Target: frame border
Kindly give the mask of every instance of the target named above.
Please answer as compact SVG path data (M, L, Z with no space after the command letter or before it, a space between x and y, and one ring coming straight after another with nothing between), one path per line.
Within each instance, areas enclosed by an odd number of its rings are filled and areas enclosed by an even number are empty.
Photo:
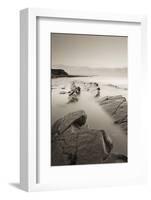
M125 23L141 23L141 29L142 55L142 66L147 68L147 17L140 15L137 16L133 15L102 14L98 13L94 13L82 12L55 10L34 8L28 8L20 11L20 186L22 190L28 191L32 191L49 190L53 187L47 184L44 185L37 183L37 160L36 158L38 149L37 146L37 97L37 73L36 52L37 54L36 45L36 21L37 17L53 18L78 20L97 21L103 21Z

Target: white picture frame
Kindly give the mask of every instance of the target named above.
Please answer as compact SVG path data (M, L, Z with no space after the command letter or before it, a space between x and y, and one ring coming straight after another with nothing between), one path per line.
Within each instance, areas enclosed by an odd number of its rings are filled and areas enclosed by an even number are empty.
M38 60L37 55L37 20L40 16L42 18L53 19L51 18L57 19L66 20L65 19L86 21L97 22L104 21L102 22L119 23L125 23L129 25L139 24L140 28L141 38L140 42L141 42L141 64L140 72L143 79L144 79L144 72L147 66L146 59L147 44L146 37L146 16L136 16L134 15L130 16L118 15L95 13L78 12L66 11L57 11L46 9L38 9L30 8L28 9L21 10L20 15L20 182L21 188L27 191L51 190L54 189L71 188L78 187L78 182L76 185L72 182L57 184L57 181L53 186L53 183L41 183L37 181L37 177L40 173L38 160L39 151L38 140L37 136L38 128L38 100L39 96L38 91L38 84L39 86L37 75L38 75L37 68L37 64ZM117 181L114 177L112 180L109 179L102 183L98 181L96 185L94 182L95 178L89 185L85 179L85 183L81 184L79 182L79 187L91 187L95 186L118 185L124 185L131 184L142 183L146 182L146 160L145 155L142 160L142 164L137 168L140 168L139 175L132 176L132 174L129 174L128 178L122 180L117 178ZM143 147L143 152L145 152L145 144L144 146L145 133L140 133L140 137L142 142ZM63 172L61 167L60 169L60 173Z

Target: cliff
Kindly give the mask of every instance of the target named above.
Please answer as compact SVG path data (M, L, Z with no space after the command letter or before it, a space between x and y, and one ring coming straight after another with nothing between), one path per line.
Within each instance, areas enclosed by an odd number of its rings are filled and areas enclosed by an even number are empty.
M67 72L66 72L62 69L51 69L51 77L53 78L64 77L68 77L69 76Z

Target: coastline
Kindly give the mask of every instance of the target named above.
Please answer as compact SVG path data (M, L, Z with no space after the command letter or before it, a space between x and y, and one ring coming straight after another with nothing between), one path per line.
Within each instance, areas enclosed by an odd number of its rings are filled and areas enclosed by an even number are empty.
M58 165L75 164L95 164L89 157L95 156L87 152L91 151L98 152L98 157L102 158L101 160L97 159L95 160L96 164L98 163L106 163L127 162L127 121L125 121L127 114L127 100L125 97L128 91L121 87L117 87L113 84L102 84L100 78L94 76L90 78L90 76L82 77L84 76L75 76L68 79L65 79L68 77L53 78L52 81L53 87L55 85L52 92L52 107L53 119L52 130L54 133L54 125L56 122L59 124L57 128L66 126L64 123L64 119L67 119L69 125L65 131L58 135L56 137L53 141L53 147L54 157L55 161L54 166ZM98 148L96 151L96 146L98 146L95 141L94 135L90 136L95 132L96 137L103 137L101 132L98 130L103 130L111 142L112 140L113 146L111 152L107 154L106 160L102 160L104 153L108 147L103 147L101 143L99 148L104 148L102 154ZM83 110L86 120L85 124L77 129L77 124L75 128L75 123L70 121L72 114L74 117L74 112L80 112L80 110ZM69 97L71 85L74 81L76 88L78 87L82 88L80 94L76 96L70 95ZM80 142L77 148L76 152L81 152L80 154L75 152L74 144L82 140L87 131L88 134L83 144ZM60 147L60 140L66 140L66 143L61 143L62 146L58 153L58 144ZM100 94L97 98L96 94L98 86L100 89ZM81 145L84 145L87 150L78 151L82 148ZM65 159L56 161L58 157L63 158ZM124 98L124 110L121 100L123 101ZM67 150L63 153L61 149L65 149ZM70 144L68 142L70 137ZM123 127L121 126L125 123ZM91 144L89 147L89 142ZM83 159L83 154L85 154ZM79 138L77 142L77 138ZM95 82L93 80L94 78Z

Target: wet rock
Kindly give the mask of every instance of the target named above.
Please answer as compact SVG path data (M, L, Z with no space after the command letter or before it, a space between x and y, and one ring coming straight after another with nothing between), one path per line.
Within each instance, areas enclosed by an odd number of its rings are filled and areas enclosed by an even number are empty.
M52 134L55 135L57 133L59 135L69 128L72 124L75 124L77 126L83 126L81 125L85 124L87 117L86 113L82 110L74 112L68 114L62 118L58 120L53 124L52 129Z
M66 94L66 91L60 91L60 94Z
M54 89L57 89L57 87L51 87L52 91Z
M112 87L118 89L127 90L127 88L121 87L116 85L110 84L106 84L106 86Z
M96 90L97 92L95 96L95 97L99 97L100 95L100 90L99 86Z
M110 137L106 134L104 130L100 130L90 129L88 127L84 126L86 122L87 117L84 111L78 111L76 112L70 113L65 116L62 118L56 121L52 127L52 136L53 138L51 148L52 153L51 162L52 166L65 165L88 164L104 163L105 161L108 157L113 147L112 141L111 141Z
M107 96L102 98L98 101L101 106L113 117L114 121L114 123L119 124L126 133L127 133L127 102L126 98L121 95L116 95L118 96Z
M81 89L79 86L75 89L77 90L75 91L77 95L80 95Z
M73 96L69 95L68 102L69 103L74 103L78 101L79 100L77 95L75 94L71 95Z
M94 86L98 87L98 82L97 84L95 81Z
M75 82L72 82L71 86L71 90L69 92L69 99L68 103L74 103L78 101L79 100L79 96L81 92L81 89L78 85L78 88L75 84Z
M105 163L123 163L128 162L128 160L127 156L126 156L122 154L111 153L104 162Z
M107 136L108 137L104 137L104 131L100 130L91 129L87 129L83 128L76 134L78 134L77 151L77 157L76 164L89 164L104 163L105 159L107 158L113 147L113 145L109 137ZM106 136L106 133L105 134ZM109 138L109 141L108 139Z

